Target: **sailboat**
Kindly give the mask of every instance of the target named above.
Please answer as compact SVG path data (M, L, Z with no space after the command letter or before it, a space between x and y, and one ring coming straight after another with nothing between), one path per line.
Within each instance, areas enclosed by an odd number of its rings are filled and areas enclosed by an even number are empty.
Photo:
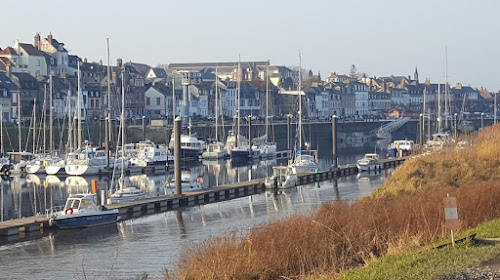
M118 183L120 188L114 193L110 197L108 201L110 203L117 203L129 201L133 201L137 200L144 199L145 193L134 187L125 187L124 176L124 171L126 158L125 157L125 97L124 76L122 71L122 99L121 122L121 168L120 177Z
M318 169L318 165L317 160L314 156L307 154L303 154L302 147L302 94L301 66L301 56L299 51L299 71L298 75L299 79L299 82L297 90L299 107L298 114L297 141L298 140L297 146L295 148L294 158L290 165L294 173L312 172Z
M24 172L27 164L35 158L32 152L21 151L22 147L21 138L21 105L20 107L21 100L21 96L18 92L17 99L17 109L18 131L18 146L19 152L12 152L8 153L9 157L10 170L9 172L13 174L20 174Z
M251 156L250 153L249 141L244 137L240 133L240 94L241 88L240 84L241 80L241 67L240 58L238 59L237 78L237 90L236 95L237 113L235 123L236 128L229 132L226 142L225 148L232 159L247 159Z
M208 144L205 152L203 152L202 157L204 159L215 160L227 157L228 155L227 151L224 148L224 144L218 141L218 121L219 117L218 102L218 94L219 96L218 87L218 69L216 66L215 91L215 138L214 142Z
M31 162L26 167L26 172L29 174L41 174L46 173L46 167L53 164L60 162L62 159L58 157L53 154L53 98L53 79L51 74L49 77L49 106L50 110L49 119L49 155L45 155L45 128L44 129L43 145L44 149L42 153L38 155L36 159ZM33 153L35 153L35 147L36 149L35 140L36 139L35 128L36 118L34 114L33 119ZM43 119L45 120L46 116L46 97L44 101L43 115ZM46 122L44 121L43 126L45 127Z
M265 158L271 158L276 156L277 149L276 142L269 142L269 64L266 69L266 108L265 131L265 135L256 138L252 140L253 143L259 151L260 157Z

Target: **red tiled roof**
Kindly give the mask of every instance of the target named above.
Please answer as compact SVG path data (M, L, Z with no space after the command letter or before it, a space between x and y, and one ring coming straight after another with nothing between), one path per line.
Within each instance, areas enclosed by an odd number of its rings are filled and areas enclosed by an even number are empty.
M17 55L17 53L13 48L9 47L0 52L0 55Z
M39 56L43 56L39 50L35 48L32 44L28 44L20 43L20 47L24 49L29 55Z

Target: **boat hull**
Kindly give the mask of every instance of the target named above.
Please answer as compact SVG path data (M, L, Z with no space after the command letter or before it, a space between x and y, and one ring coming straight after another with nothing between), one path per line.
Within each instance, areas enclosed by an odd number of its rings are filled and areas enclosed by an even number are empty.
M382 164L370 164L366 165L362 164L357 164L357 167L359 171L364 172L374 172L382 169Z
M64 215L53 217L52 221L58 228L63 229L80 228L84 228L98 226L107 224L116 223L118 219L118 210L105 210L97 213L85 214L80 214Z

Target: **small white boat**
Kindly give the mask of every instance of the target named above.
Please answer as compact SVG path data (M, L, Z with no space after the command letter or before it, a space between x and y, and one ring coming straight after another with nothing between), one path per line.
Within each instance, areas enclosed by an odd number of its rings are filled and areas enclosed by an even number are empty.
M63 211L57 213L49 220L58 227L62 229L91 227L114 223L116 223L118 219L118 209L109 210L96 204L97 198L95 194L72 194L67 200Z
M202 154L205 149L205 142L193 136L189 135L181 134L180 141L181 139L181 159L186 160L197 160ZM169 144L169 148L172 152L174 148L174 140L176 135L172 134Z
M27 165L26 166L26 172L29 174L45 174L46 172L46 167L55 163L61 161L61 158L55 157L42 157L32 161Z
M224 148L224 144L220 142L214 142L216 143L211 143L207 145L207 148L205 152L203 152L202 157L203 159L214 160L225 158L229 155L228 154L227 152Z
M314 172L318 169L318 165L317 161L315 157L311 155L302 154L298 154L295 158L290 165L292 168L294 173L297 174L299 173Z
M294 187L298 184L298 180L297 175L293 170L292 166L274 166L273 169L273 175L265 180L265 184L266 188L278 188L278 189Z
M134 187L126 187L118 190L114 193L112 194L108 200L109 204L126 202L140 200L144 199L146 195L141 190Z
M416 146L413 140L394 140L388 147L388 152L389 150L388 156L391 157L399 157L408 156L414 153L416 149Z
M453 141L452 137L449 133L445 132L443 133L436 133L432 135L432 139L425 144L426 147L432 150L440 150L444 147L450 145Z
M157 165L162 166L166 166L168 162L168 156L166 148L162 145L158 145L151 141L147 140L146 141L142 141L136 144L135 147L134 152L128 152L134 155L130 157L130 164L134 166L139 166L143 167L148 166L155 166Z
M359 171L369 171L367 172L381 170L382 168L382 162L381 162L378 154L370 153L368 153L361 159L357 161L357 167Z

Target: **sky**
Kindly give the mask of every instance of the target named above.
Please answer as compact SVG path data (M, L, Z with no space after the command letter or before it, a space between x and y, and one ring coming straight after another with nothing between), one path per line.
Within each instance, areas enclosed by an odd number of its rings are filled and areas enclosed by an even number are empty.
M492 0L469 1L465 0L413 0L345 1L329 0L266 0L241 1L211 0L158 1L150 0L134 1L130 0L40 1L2 1L0 48L11 46L16 40L32 43L34 35L38 32L45 38L50 32L58 41L63 42L70 53L92 61L106 60L106 37L110 40L111 63L115 64L117 58L151 65L190 62L236 61L239 53L242 60L270 60L273 65L298 65L298 51L302 53L302 66L317 72L324 78L332 72L347 73L354 63L359 72L373 76L412 75L417 66L421 82L428 78L434 83L445 82L445 48L447 48L448 82L487 88L496 92L500 90L500 37L498 32L500 28L500 1Z

